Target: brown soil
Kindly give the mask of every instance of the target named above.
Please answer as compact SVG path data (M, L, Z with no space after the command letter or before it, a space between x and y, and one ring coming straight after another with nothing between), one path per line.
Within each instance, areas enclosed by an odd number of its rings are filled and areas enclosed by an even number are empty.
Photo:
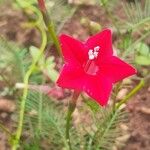
M100 23L101 26L105 28L110 27L111 27L110 22L111 22L110 19L105 17L105 12L98 7L94 6L80 6L80 7L76 13L75 14L70 21L68 21L64 27L62 32L68 34L72 35L77 38L81 40L86 40L89 35L90 37L89 33L90 35L88 27L86 27L82 25L81 24L81 19L83 18L87 18L92 21L99 23Z
M0 22L0 35L3 36L8 39L16 42L20 45L28 46L31 45L39 45L36 43L40 43L40 41L38 33L36 30L27 28L23 28L23 23L25 23L27 19L26 20L26 16L18 9L19 10L12 9L10 5L4 6L6 5L2 6L1 5Z
M150 86L149 89L146 88L140 91L136 96L131 99L127 106L127 110L129 111L129 127L131 136L126 144L125 148L122 150L150 150Z
M149 114L150 108L150 86L148 92L148 88L146 88L141 91L134 97L132 99L128 104L127 107L128 112L129 110L129 127L131 136L130 137L125 146L123 150L150 150L150 112ZM7 38L7 39L19 42L19 44L28 45L34 44L38 45L39 41L38 35L35 30L29 29L31 30L23 29L21 27L21 23L25 21L26 19L23 14L17 11L4 7L5 8L1 8L0 21L0 35L1 35ZM71 20L66 24L63 30L63 32L67 33L76 37L78 37L82 40L85 40L89 35L89 30L81 25L80 22L81 17L87 17L93 21L95 21L99 23L104 27L110 27L110 21L109 19L105 17L105 13L99 8L91 6L82 6L75 14ZM8 150L6 142L7 137L4 133L0 132L0 149L3 150ZM7 114L5 115L1 113L0 121L3 122L8 126L11 128L11 114Z

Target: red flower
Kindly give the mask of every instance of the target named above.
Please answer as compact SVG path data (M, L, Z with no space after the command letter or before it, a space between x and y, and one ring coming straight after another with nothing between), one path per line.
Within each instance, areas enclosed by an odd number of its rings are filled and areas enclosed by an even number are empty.
M57 83L60 87L72 89L85 92L91 97L97 101L100 105L106 105L108 101L112 88L113 84L125 78L134 74L136 74L136 69L134 69L134 68L117 57L113 55L111 30L107 29L91 37L84 43L81 42L73 38L66 35L62 35L61 34L60 39L62 50L63 55L65 60L65 65L64 65L58 80Z

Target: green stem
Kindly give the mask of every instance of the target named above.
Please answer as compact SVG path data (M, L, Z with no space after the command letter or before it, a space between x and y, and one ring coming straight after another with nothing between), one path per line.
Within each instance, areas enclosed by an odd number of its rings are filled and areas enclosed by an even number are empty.
M27 27L34 27L38 25L42 22L43 18L42 13L41 15L40 9L39 11L36 7L25 1L24 0L22 5L22 2L20 0L16 0L16 2L22 9L23 7L23 9L26 14L26 10L28 10L28 9L33 12L34 12L37 17L35 21L28 22L28 23L23 23L26 25L27 24Z
M41 132L42 128L42 101L43 103L42 98L42 93L40 92L39 105L39 110L38 108L39 112L38 110L39 115L38 120L39 118L38 123L38 131Z
M72 150L71 145L69 132L70 128L70 125L71 127L70 123L72 119L72 113L74 112L74 108L72 108L70 104L69 104L67 116L66 125L66 136L67 142L69 146L69 149Z
M145 84L144 80L142 79L136 87L127 95L126 96L126 97L119 102L116 106L116 110L120 108L121 105L125 103L134 95L142 88Z
M146 23L149 23L150 19L150 17L144 19L140 22L135 24L128 23L127 21L127 26L128 24L130 28L129 29L129 30L133 30L134 31L138 29L138 27Z
M44 21L49 33L50 33L50 35L52 39L57 50L59 56L61 56L61 49L59 41L55 31L54 25L49 15L48 14L48 13L45 6L42 8L44 9L40 9L42 13ZM43 4L45 5L45 3L43 0Z
M113 111L115 111L116 104L116 100L119 90L121 86L121 83L123 82L118 82L120 83L117 83L114 89L114 95L112 96L113 104Z
M53 39L53 41L56 47L58 53L61 57L61 49L59 41L55 31L53 23L52 22L48 24L47 27L52 39Z
M18 147L18 146L22 132L23 128L24 115L25 111L25 106L26 100L28 93L28 87L29 79L32 73L35 68L36 64L40 58L44 51L47 43L47 37L45 31L42 27L38 26L39 30L41 31L42 37L42 43L40 48L40 52L38 56L35 60L31 65L29 69L25 75L24 80L24 84L25 86L23 92L23 96L21 102L19 117L18 127L16 132L15 141L14 141L12 146L12 150L16 150Z
M80 93L75 91L73 95L73 97L71 101L69 103L67 116L66 121L66 139L69 146L69 150L72 150L70 139L70 134L69 133L71 126L72 115L76 107L76 102L78 98Z
M38 123L38 128L40 129L38 129L40 133L42 130L42 117L43 103L43 97L41 89L40 92L39 95L40 93L39 103L38 116L39 114L38 120L39 118ZM45 82L45 81L43 78L42 84L46 83Z

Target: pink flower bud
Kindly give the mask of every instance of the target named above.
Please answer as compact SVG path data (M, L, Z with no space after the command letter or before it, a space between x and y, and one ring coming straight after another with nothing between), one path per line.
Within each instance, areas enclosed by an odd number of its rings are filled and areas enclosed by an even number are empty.
M45 2L45 0L38 0L38 4L40 9L42 10L40 11L44 11L42 12L46 11Z

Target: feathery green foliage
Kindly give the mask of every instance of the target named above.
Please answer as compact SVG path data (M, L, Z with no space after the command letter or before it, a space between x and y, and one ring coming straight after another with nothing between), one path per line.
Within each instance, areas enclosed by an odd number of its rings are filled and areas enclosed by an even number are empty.
M137 28L141 27L142 25L142 28L149 28L150 30L149 26L150 22L150 2L149 0L145 0L145 3L143 7L142 5L142 1L140 2L137 0L133 1L135 2L131 2L129 3L123 4L124 10L128 19L126 22L129 27L134 30Z
M1 37L0 38L0 53L1 57L0 62L0 79L3 84L4 84L0 93L1 96L5 96L7 95L14 96L15 92L16 92L15 85L18 82L23 82L24 75L28 67L31 62L28 56L29 56L27 50L28 49L24 49L18 46L14 43L13 42L9 42L5 39Z
M89 133L88 143L86 147L88 147L87 150L110 150L115 143L117 138L121 136L122 133L119 127L119 124L126 121L126 112L123 110L118 109L118 110L113 109L112 106L107 108L100 108L98 104L96 102L90 101L86 101L87 106L92 110L92 114L91 112L92 117L92 121L93 123L91 127L92 127Z
M46 2L48 12L50 17L51 17L51 19L54 23L55 24L57 33L59 33L62 28L64 25L67 20L68 22L68 19L72 17L76 9L76 7L73 7L66 2L66 0L47 0L47 4Z
M64 116L60 114L61 109L59 109L59 106L58 106L47 96L39 92L29 92L28 95L26 102L26 120L28 127L32 133L33 138L48 138L52 145L58 146L62 145L62 147L65 143L64 131L62 130L65 122Z
M27 137L30 139L29 145L32 145L29 147L36 147L34 146L39 144L39 149L41 148L42 142L39 141L41 141L49 139L47 144L49 147L49 149L54 149L59 150L63 148L68 149L67 141L65 137L65 122L66 113L62 104L55 102L49 97L37 91L33 92L30 91L27 98L26 103L26 114L25 125L25 129L30 133L31 137ZM80 133L77 128L73 127L72 127L70 131L71 142L73 149L73 150L77 150L81 148L82 146L82 141L85 142L84 135L81 131Z
M121 132L119 126L119 124L123 122L125 118L125 113L120 110L117 110L113 111L110 107L107 111L107 109L100 111L102 112L98 115L102 115L101 118L99 118L95 119L97 123L97 130L94 135L93 138L93 145L92 149L95 150L101 149L102 150L110 150L115 143L117 137L121 136Z
M24 125L24 129L26 134L30 136L25 140L26 145L23 146L25 150L32 149L38 150L43 148L42 145L42 141L47 141L47 145L50 149L54 149L59 150L63 148L68 149L67 141L65 137L65 121L66 113L63 105L59 102L54 101L49 97L37 91L30 91L27 98L26 103L26 112L25 110L26 115ZM112 111L112 108L105 109L101 108L95 102L91 101L87 104L89 109L93 112L88 114L92 117L86 118L91 120L90 131L88 126L87 126L86 122L82 122L82 123L77 125L73 125L70 131L71 142L73 150L83 149L84 150L98 150L100 149L105 150L109 150L116 141L117 137L121 136L121 132L119 126L120 122L125 121L125 113L120 110ZM82 115L82 111L78 112ZM77 116L80 118L81 120L80 116Z
M28 54L26 49L21 48L14 43L13 42L9 42L3 38L1 36L0 39L0 46L1 44L0 50L1 58L0 63L0 67L1 75L4 74L6 78L8 76L10 82L10 78L13 83L18 82L23 80L24 74L28 68L28 66L30 62L27 58L28 58Z

